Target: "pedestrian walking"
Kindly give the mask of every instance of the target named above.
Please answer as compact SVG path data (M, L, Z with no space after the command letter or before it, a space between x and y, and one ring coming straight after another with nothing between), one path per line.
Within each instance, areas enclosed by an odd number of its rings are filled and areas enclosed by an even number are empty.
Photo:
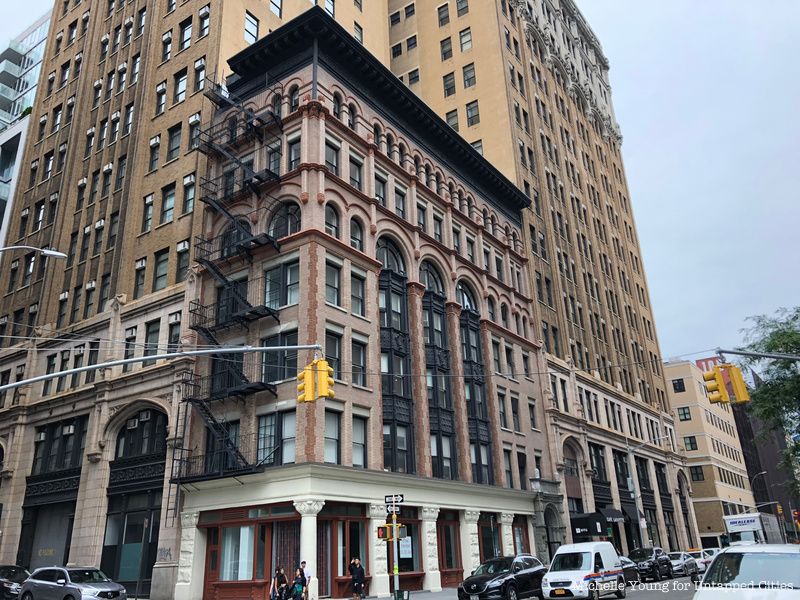
M270 600L286 600L286 589L288 583L283 568L279 566L276 570L271 583L270 592Z
M309 592L311 579L311 573L309 569L305 560L300 562L300 567L304 575L305 581L303 593L303 597L308 600L309 596Z
M290 595L293 600L302 600L303 595L303 591L305 587L305 577L302 569L298 567L295 571L295 573Z
M365 572L359 557L353 557L349 566L351 577L353 592L353 600L359 600L363 599L365 578Z

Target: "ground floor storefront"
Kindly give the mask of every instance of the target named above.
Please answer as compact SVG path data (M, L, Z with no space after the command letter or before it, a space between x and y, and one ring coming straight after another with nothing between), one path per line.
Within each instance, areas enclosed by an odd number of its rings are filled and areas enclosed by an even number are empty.
M457 585L486 558L526 551L547 558L549 540L564 540L557 509L561 500L538 493L315 464L285 467L239 478L202 482L185 489L175 600L198 599L267 598L272 574L281 566L289 576L303 559L312 573L311 597L341 598L351 596L349 566L355 556L361 559L367 575L367 593L372 596L388 596L392 588L392 564L398 565L401 590L436 590ZM400 541L396 558L390 545L377 539L377 527L387 522L384 495L403 494L405 499L397 520L406 527L407 537Z

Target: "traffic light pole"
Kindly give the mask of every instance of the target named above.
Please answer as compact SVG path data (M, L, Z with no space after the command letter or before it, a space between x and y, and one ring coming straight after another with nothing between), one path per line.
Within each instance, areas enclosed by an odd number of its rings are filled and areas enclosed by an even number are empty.
M393 547L393 568L394 590L394 596L395 600L401 600L399 580L399 545L398 538L399 536L397 520L397 513L393 511L392 513Z
M249 346L219 347L152 355L123 359L55 372L15 382L0 386L0 392L47 380L83 372L136 363L154 361L175 358L219 354L242 354L248 352L283 352L289 350L322 350L321 345L317 344L306 345L257 347Z
M724 360L723 354L730 354L756 358L765 358L779 360L800 361L800 355L777 353L765 353L734 350L726 350L717 348L716 353Z

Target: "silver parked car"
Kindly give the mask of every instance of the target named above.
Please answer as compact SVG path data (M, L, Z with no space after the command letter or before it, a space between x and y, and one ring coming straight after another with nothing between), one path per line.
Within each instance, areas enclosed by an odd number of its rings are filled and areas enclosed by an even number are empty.
M95 568L86 568L44 567L35 570L23 584L20 593L21 600L74 600L89 599L126 600L127 596L124 586L112 581L101 571Z
M670 552L669 556L673 569L673 573L679 573L683 575L696 575L699 571L696 559L686 552Z

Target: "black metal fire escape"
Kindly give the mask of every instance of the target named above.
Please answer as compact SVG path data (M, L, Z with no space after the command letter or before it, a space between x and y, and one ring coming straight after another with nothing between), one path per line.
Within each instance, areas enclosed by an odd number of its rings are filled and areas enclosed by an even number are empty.
M259 115L215 82L207 79L205 93L218 107L212 125L198 132L196 148L208 156L209 170L217 173L216 177L200 178L201 200L212 213L224 219L228 224L223 233L210 239L197 237L194 258L217 282L218 297L215 302L203 305L198 299L190 303L190 326L212 346L222 346L218 336L222 331L238 327L247 327L249 323L264 318L278 319L277 303L267 296L267 278L250 281L231 280L225 273L225 265L235 259L253 261L252 251L269 244L277 251L281 247L261 222L260 231L254 231L249 218L238 217L228 208L236 201L255 193L260 210L267 214L276 200L267 192L279 179L282 120L268 105ZM207 455L193 455L192 449L177 448L172 480L177 483L242 474L259 470L264 460L259 460L260 449L251 448L244 452L240 443L232 439L227 424L219 420L208 403L230 397L242 399L250 394L266 390L275 392L275 385L265 382L262 366L254 354L211 354L211 374L186 373L183 380L183 400L193 406L216 441L218 450L211 461ZM255 172L252 158L240 156L244 152L254 151L265 153L267 167ZM280 93L279 88L268 95Z

